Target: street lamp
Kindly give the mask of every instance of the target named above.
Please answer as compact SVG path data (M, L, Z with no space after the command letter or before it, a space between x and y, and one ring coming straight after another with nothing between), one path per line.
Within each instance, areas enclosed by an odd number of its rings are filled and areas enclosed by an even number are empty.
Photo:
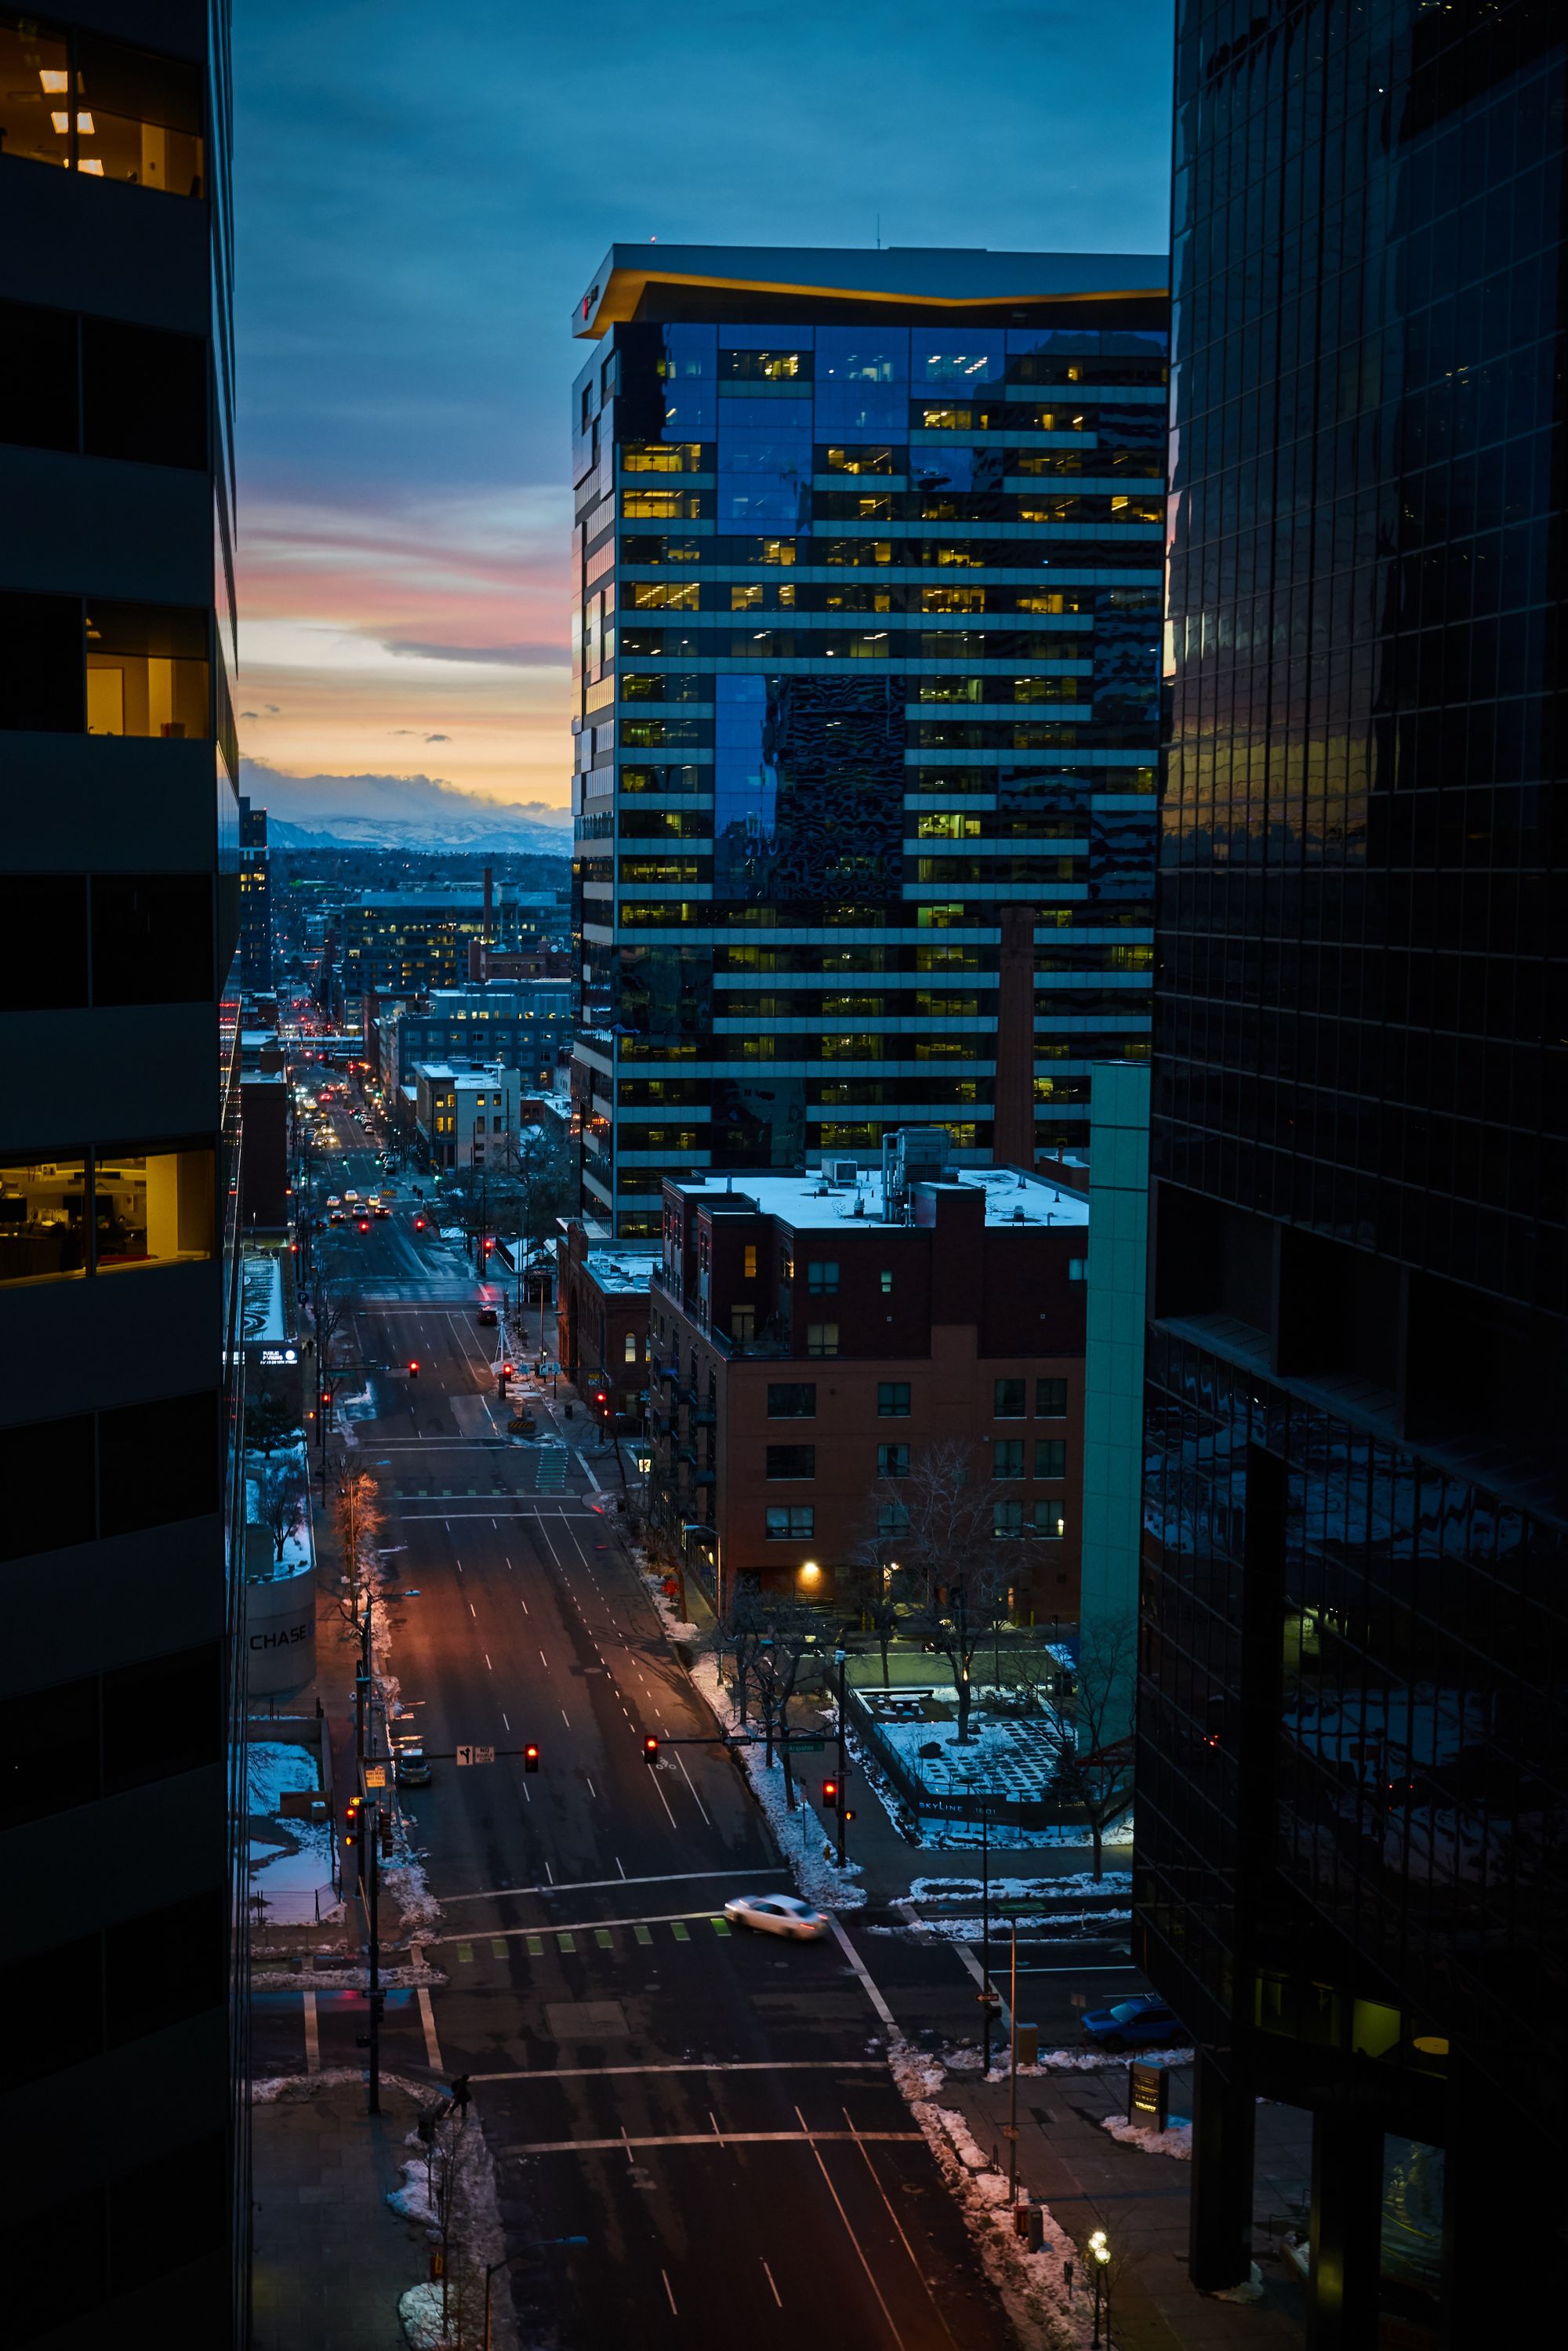
M1093 2262L1094 2302L1093 2332L1092 2351L1100 2351L1102 2296L1103 2298L1105 2351L1110 2351L1110 2288L1109 2267L1112 2257L1104 2229L1098 2229L1089 2237L1088 2251Z

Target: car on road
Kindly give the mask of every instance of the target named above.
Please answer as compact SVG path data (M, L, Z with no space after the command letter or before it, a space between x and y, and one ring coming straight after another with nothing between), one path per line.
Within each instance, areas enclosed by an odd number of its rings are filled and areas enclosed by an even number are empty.
M394 1758L394 1776L397 1786L427 1787L434 1782L432 1767L421 1746L411 1743L397 1750Z
M340 1196L334 1195L329 1195L327 1204L329 1209L341 1207L342 1203Z
M1181 2022L1164 2001L1153 1995L1139 1995L1103 2010L1085 2011L1082 2021L1084 2035L1101 2048L1114 2050L1185 2041L1188 2036Z
M333 1226L340 1226L345 1224L347 1220L345 1211L340 1207L330 1210L329 1219L329 1224Z
M360 1201L361 1196L357 1189L346 1188L344 1197L348 1203L354 1204Z
M757 1896L737 1896L725 1903L724 1915L731 1923L758 1931L797 1939L820 1939L831 1931L828 1917L797 1896L779 1894Z
M381 1218L390 1217L391 1211L388 1206L382 1201L379 1201L374 1204L373 1212L374 1217Z
M483 1304L478 1309L476 1319L478 1325L484 1327L496 1327L498 1322L497 1310L494 1305Z

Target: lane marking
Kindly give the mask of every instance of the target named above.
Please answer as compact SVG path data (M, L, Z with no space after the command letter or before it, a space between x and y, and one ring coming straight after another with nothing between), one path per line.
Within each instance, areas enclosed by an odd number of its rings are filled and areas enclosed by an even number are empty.
M558 2079L675 2074L771 2073L788 2070L887 2072L885 2057L833 2059L771 2059L764 2061L688 2061L583 2067L564 2067L473 2073L469 2078L477 2082L522 2082L545 2083ZM542 1956L542 1941L538 1953L531 1949L537 1938L530 1938L530 1954Z
M672 2314L678 2315L677 2306L667 2272L661 2267L661 2273Z
M487 1669L495 1671L488 1652L483 1652Z
M706 1823L711 1825L711 1817L687 1771L684 1757L677 1749L676 1761Z
M837 1917L829 1913L830 1926L848 1962L882 2022L893 2036L899 2037L899 2029L894 2015Z
M768 2262L765 2259L760 2262L778 2307L783 2308L782 2300Z
M926 2294L938 2322L955 2351L958 2351L958 2347L926 2276L904 2231L863 2142L867 2135L857 2130L846 2109L841 2109L846 2126L861 2148L864 2161L894 2229Z
M307 1989L303 1994L304 2031L307 2073L311 2075L319 2072L320 2064L317 1995L315 1991Z
M549 2153L580 2153L685 2147L713 2148L723 2144L708 2133L630 2137L622 2133L620 2137L520 2143L500 2148L501 2156L521 2158ZM895 2130L855 2133L842 2130L811 2131L803 2125L801 2130L752 2131L729 2131L727 2144L778 2144L815 2146L819 2143L849 2143L854 2140L925 2145L924 2135L917 2130Z
M690 1939L684 1923L695 1919L713 1921L713 1914L708 1907L689 1912L668 1914L650 1914L643 1917L623 1917L602 1919L590 1917L562 1925L552 1921L542 1930L551 1934L596 1931L600 1929L670 1923L677 1940ZM446 1935L425 1938L427 1944L439 1945L459 1942L461 1947L467 1947L475 1930L466 1930L465 1936ZM540 1930L537 1928L515 1927L492 1930L500 1938L514 1938Z
M418 1988L418 2004L425 2047L426 2061L433 2071L439 2074L444 2071L435 2028L432 2001L428 1986L422 1985ZM416 1968L423 1966L423 1953L420 1943L410 1941L410 1962Z
M864 2250L849 2221L847 2214L821 2153L817 2139L808 2131L804 2117L798 2106L795 2110L827 2187L856 2252L898 2351L905 2351L904 2341L894 2321ZM842 2134L820 2134L824 2138L846 2136ZM907 2137L907 2133L892 2136Z

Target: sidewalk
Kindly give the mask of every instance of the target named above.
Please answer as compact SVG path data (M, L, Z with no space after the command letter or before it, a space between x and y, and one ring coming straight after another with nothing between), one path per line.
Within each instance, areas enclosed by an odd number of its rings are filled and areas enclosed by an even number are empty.
M427 2275L428 2253L422 2231L393 2213L384 2199L400 2186L417 2103L396 2086L383 2086L382 2116L368 2116L361 2081L317 2086L304 2080L253 2108L255 2264L253 2294L256 2351L408 2351L398 2314L399 2296Z
M1019 2179L1082 2249L1093 2229L1104 2228L1113 2252L1111 2314L1116 2351L1297 2351L1305 2325L1304 2294L1299 2277L1278 2255L1286 2220L1305 2208L1310 2168L1310 2122L1299 2110L1263 2103L1257 2111L1254 2258L1262 2283L1259 2298L1236 2301L1199 2294L1186 2275L1191 2162L1117 2142L1100 2126L1103 2116L1125 2114L1125 2070L1120 2066L1103 2072L1020 2074L1018 2085ZM981 2147L1007 2169L1009 2083L949 2076L936 2101L960 2112ZM1171 2113L1191 2112L1191 2069L1172 2070Z

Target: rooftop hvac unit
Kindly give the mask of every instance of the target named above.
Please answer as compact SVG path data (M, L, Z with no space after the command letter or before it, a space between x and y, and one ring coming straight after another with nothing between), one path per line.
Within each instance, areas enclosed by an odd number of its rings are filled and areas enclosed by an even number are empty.
M830 1162L830 1178L834 1184L852 1185L858 1183L859 1166L857 1160L840 1160Z
M951 1140L946 1129L937 1127L904 1128L883 1138L883 1214L892 1222L908 1221L913 1186L920 1181L941 1181L946 1174Z

